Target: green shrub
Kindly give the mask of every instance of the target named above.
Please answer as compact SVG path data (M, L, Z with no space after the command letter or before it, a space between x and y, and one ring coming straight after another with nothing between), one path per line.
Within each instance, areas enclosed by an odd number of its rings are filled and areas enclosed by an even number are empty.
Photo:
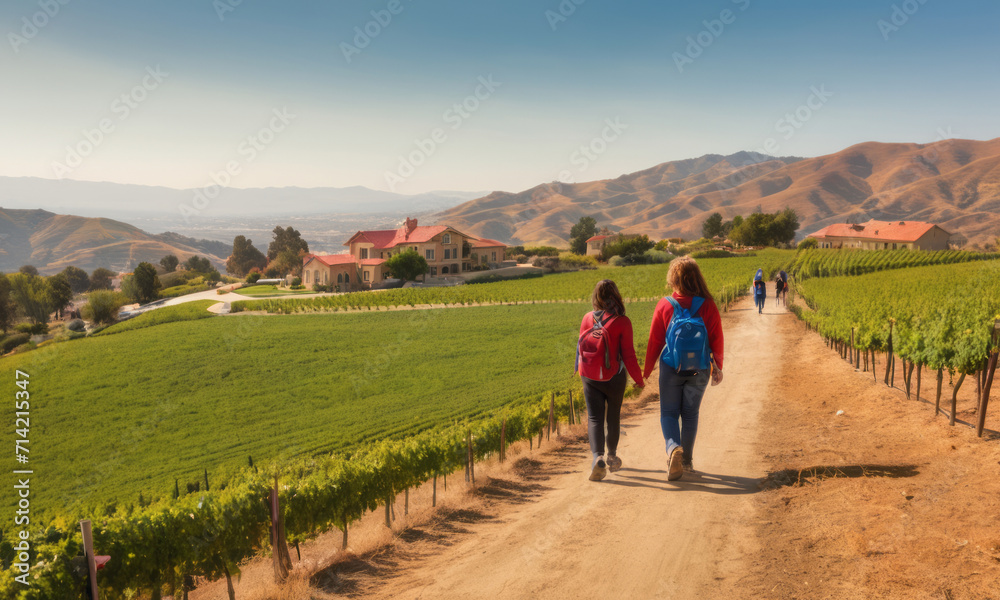
M261 273L255 269L249 273L246 277L245 282L249 284L256 283L261 277Z
M300 283L298 284L294 284L288 289L293 290L301 290L306 289L305 286ZM298 277L292 280L294 281L298 281Z
M515 261L519 264L524 264L528 262L528 259L527 255L523 254L519 254L514 256Z
M301 278L297 277L294 277L291 282L291 285L293 289L303 289L301 288L297 288L294 286L301 286L302 284Z
M690 256L695 259L718 258L730 258L738 255L725 250L711 249L713 250L705 250L691 253Z
M49 327L47 323L23 323L16 326L16 331L30 335L39 335L49 333Z
M104 325L114 323L117 319L120 308L124 305L126 300L124 296L120 293L108 290L97 290L90 293L88 303L81 309L81 313L85 319L89 320L95 324L102 324Z
M0 345L0 349L4 355L10 352L15 348L30 341L30 334L24 333L18 333L9 336L2 341L2 345Z
M611 257L608 261L609 266L618 267L626 266L625 260L620 256L615 255Z
M73 319L67 324L66 328L71 331L76 332L81 332L86 330L86 326L83 320L79 319Z
M595 256L579 255L572 253L563 253L559 255L560 264L570 267L575 267L584 269L597 268L599 264Z
M800 242L797 247L798 250L814 249L818 247L818 242L815 238L807 237Z
M664 264L673 259L673 256L667 252L655 249L650 249L643 254L647 264Z
M550 246L541 246L537 247L528 247L524 248L523 253L529 256L554 257L559 256L559 251L557 248Z

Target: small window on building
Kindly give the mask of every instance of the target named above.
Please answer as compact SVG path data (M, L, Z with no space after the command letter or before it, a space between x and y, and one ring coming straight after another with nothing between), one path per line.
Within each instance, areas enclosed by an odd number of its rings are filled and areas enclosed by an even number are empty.
M343 275L342 273L338 273L337 280L338 283L343 283Z
M443 236L442 244L451 244L451 235L447 233Z
M433 249L428 249L425 251L426 255L426 259L429 260L435 260L435 250ZM446 256L447 254L447 249L446 251Z
M344 282L346 283L350 283L350 279L349 274L345 274L344 278Z
M366 269L363 273L363 277L364 281L369 281L370 279L370 272L367 270Z
M492 261L495 262L496 262L497 259L497 255L495 251L493 252L492 253Z
M451 250L446 248L444 251L444 259L447 260L451 258Z
M305 275L306 279L306 283L309 283L310 276L310 272L308 271L306 271Z
M328 272L324 272L323 275L323 284L326 284L328 281Z
M367 248L361 248L360 251L360 257L361 259L365 259L369 258L369 249Z
M443 266L441 271L443 275L444 274L448 274L449 272L449 267L447 266Z
M437 275L437 267L431 267L430 269L430 273L431 277L436 277Z

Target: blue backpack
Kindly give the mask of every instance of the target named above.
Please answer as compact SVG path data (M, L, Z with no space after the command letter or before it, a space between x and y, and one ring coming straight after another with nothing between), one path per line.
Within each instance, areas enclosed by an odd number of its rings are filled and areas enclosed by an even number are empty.
M704 298L698 297L693 298L690 309L684 309L673 297L666 297L673 307L673 315L667 330L665 347L661 357L662 362L679 373L703 371L710 367L711 356L708 339L708 334L702 317L697 314L704 303Z

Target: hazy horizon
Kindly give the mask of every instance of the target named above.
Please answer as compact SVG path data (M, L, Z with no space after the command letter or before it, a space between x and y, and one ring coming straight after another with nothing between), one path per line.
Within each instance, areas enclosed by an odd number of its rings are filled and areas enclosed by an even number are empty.
M681 5L641 2L625 6L578 0L463 3L449 0L427 5L405 0L376 0L345 6L302 0L274 6L224 0L137 5L121 0L88 3L15 1L0 6L0 30L7 34L0 55L0 73L18 85L0 98L0 125L12 141L0 148L0 174L195 189L219 183L235 188L360 186L410 195L433 191L520 191L546 181L589 181L611 178L673 160L746 151L814 158L866 141L928 143L947 137L988 140L1000 136L1000 119L991 106L1000 84L987 70L1000 47L995 31L1000 5L970 0L945 4L920 0L878 3L855 1L817 5L733 0Z

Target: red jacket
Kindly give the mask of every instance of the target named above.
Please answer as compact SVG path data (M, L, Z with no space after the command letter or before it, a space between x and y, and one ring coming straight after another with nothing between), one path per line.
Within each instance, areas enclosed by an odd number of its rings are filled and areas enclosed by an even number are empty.
M643 378L635 352L633 338L633 328L631 322L626 316L622 315L615 318L610 324L606 323L605 328L607 335L607 347L612 357L620 356L629 374L638 386L643 386ZM593 313L589 312L582 320L580 330L580 338L593 327Z
M665 345L666 332L673 315L673 307L667 299L663 298L659 302L655 309L650 331L644 368L644 378L648 378L659 361L660 356ZM723 360L724 338L721 323L721 317L714 301L706 299L698 313L704 322L708 333L709 343L715 362L721 371L723 367ZM689 296L684 296L675 292L672 296L685 309L690 308L693 298Z

